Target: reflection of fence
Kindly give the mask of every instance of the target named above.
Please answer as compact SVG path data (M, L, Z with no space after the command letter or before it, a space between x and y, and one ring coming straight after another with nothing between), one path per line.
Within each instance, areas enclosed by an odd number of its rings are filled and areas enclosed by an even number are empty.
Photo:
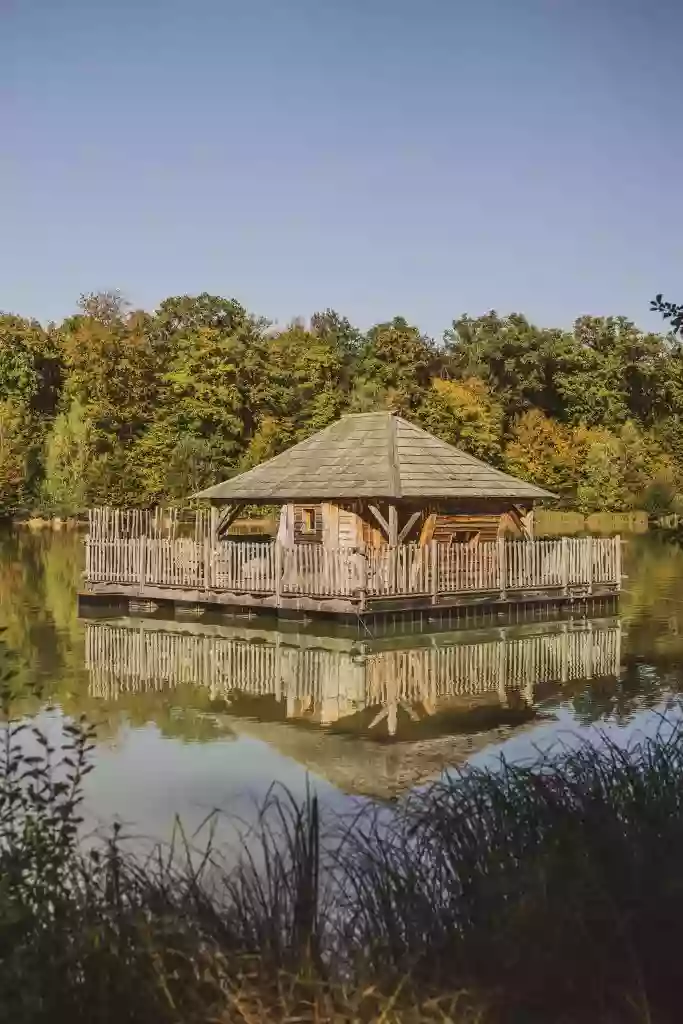
M88 622L86 626L86 665L90 673L92 695L114 700L120 693L170 688L183 684L208 687L213 697L228 696L234 691L286 701L293 715L299 707L317 708L320 721L330 722L365 707L404 703L435 709L459 697L477 697L492 691L520 690L531 703L535 685L619 675L621 632L618 623L574 626L556 623L553 628L518 636L500 630L499 636L478 642L436 643L431 646L359 654L352 648L342 650L295 643L275 632L272 641L253 641L237 636L165 629L146 623L135 626Z
M441 596L476 593L505 597L508 592L568 592L570 588L583 588L589 593L594 586L619 590L621 582L620 538L561 538L556 540L483 542L475 546L432 543L425 547L413 544L375 549L328 548L310 543L285 548L277 542L193 540L189 538L129 537L104 538L96 533L86 539L86 580L92 584L122 584L153 596L153 587L274 596L276 605L288 597L342 598L363 603L366 599L423 595L437 604Z

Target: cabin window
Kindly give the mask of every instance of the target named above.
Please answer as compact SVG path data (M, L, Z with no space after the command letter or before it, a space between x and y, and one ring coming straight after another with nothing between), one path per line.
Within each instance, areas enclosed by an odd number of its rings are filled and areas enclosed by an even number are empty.
M301 532L304 534L312 534L316 532L315 511L314 506L309 508L303 508L301 511Z

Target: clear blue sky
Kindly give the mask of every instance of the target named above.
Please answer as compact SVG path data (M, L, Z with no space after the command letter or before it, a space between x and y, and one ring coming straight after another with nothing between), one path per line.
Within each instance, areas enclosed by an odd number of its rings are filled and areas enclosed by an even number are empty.
M679 0L107 0L0 0L0 308L57 320L73 309L80 291L119 287L134 304L152 307L167 295L206 290L236 297L253 310L280 321L332 305L362 326L400 313L436 335L459 313L520 310L543 324L569 324L579 313L622 313L659 330L660 318L648 313L649 299L658 289L683 302L683 3Z

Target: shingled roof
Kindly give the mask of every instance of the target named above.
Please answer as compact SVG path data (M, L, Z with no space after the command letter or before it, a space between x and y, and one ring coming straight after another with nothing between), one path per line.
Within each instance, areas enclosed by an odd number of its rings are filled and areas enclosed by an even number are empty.
M419 427L390 412L347 415L300 443L258 466L194 495L218 503L243 502L282 503L292 500L324 500L366 498L388 499L467 498L544 499L552 496L548 491L492 468L469 454L439 440Z

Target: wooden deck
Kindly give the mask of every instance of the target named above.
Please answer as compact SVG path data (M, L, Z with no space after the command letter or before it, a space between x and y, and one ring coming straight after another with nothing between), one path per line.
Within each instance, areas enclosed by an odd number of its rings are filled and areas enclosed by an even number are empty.
M80 596L254 609L276 614L293 612L360 616L488 604L542 603L557 604L618 594L621 587L621 538L562 538L549 540L484 542L474 547L433 543L424 547L413 544L373 549L327 548L313 543L285 547L277 541L212 541L178 537L102 537L90 534L86 539L85 587Z

